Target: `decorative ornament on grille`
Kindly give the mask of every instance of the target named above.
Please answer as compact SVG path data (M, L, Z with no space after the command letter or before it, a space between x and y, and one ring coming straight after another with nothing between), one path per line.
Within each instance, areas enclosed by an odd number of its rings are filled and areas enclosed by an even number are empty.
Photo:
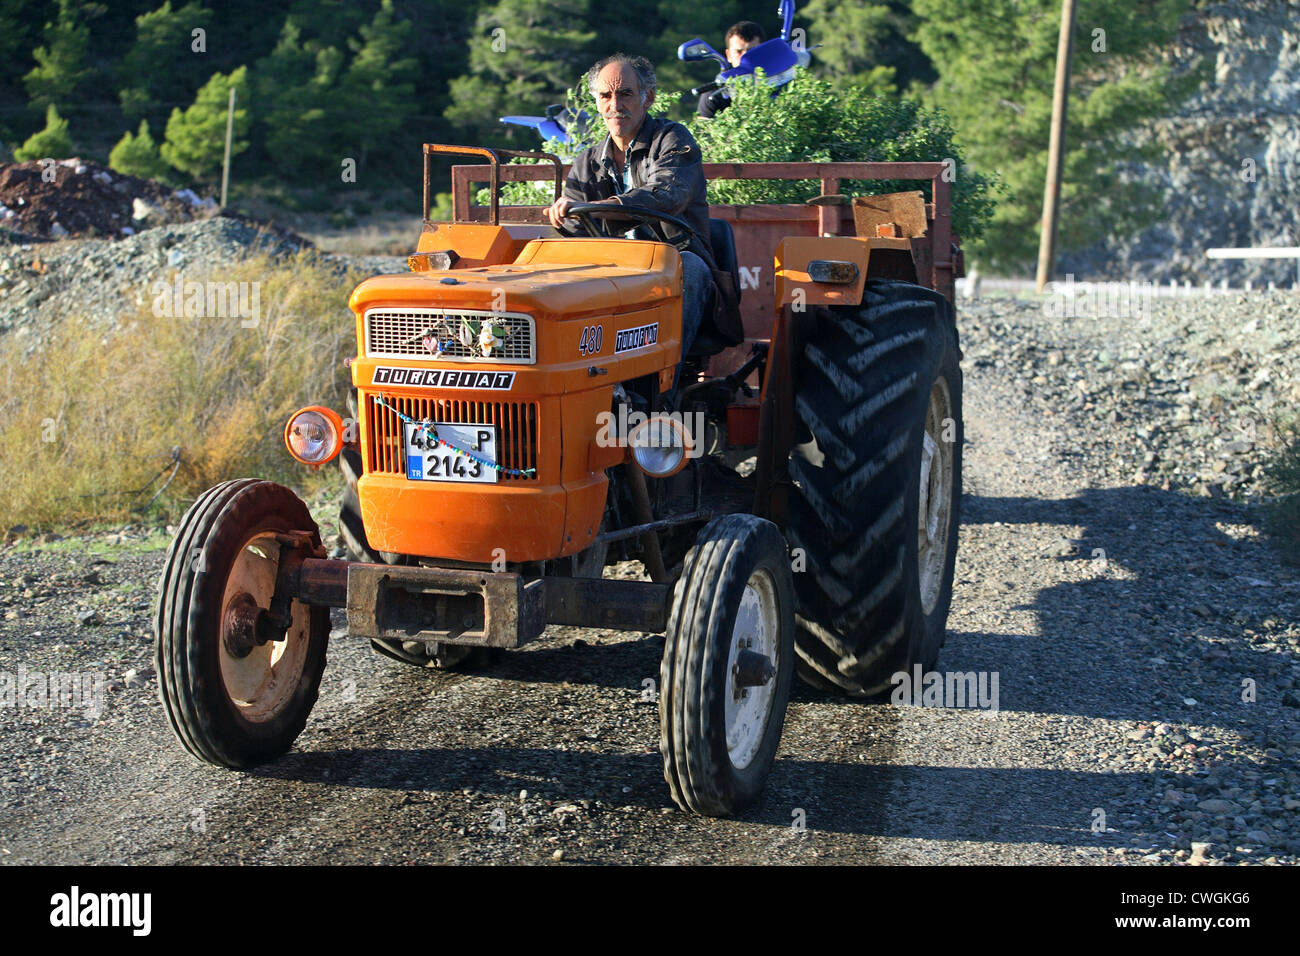
M480 354L484 357L491 357L503 351L507 340L511 334L510 328L502 322L492 319L481 319L461 315L457 329L453 332L445 319L441 319L423 333L420 340L424 348L433 355L439 355L446 352L451 342L457 341L472 354Z

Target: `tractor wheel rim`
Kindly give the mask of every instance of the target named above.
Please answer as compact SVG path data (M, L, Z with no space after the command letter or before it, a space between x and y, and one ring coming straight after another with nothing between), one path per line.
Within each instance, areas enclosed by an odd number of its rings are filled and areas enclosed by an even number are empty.
M742 771L751 764L761 748L771 716L779 674L757 686L741 687L738 678L738 656L743 649L766 656L778 670L785 663L778 659L778 635L779 617L775 581L767 570L757 568L748 580L738 607L729 645L727 668L725 707L727 749L732 765Z
M243 718L251 723L263 723L277 717L285 708L297 689L307 656L311 629L310 608L294 600L291 613L292 622L284 640L255 646L244 658L230 654L223 632L218 649L222 682L227 696ZM232 564L223 596L221 621L227 621L226 610L236 603L251 597L260 608L268 608L274 591L280 546L271 530L252 535L239 550Z
M935 381L930 394L922 440L918 517L918 579L923 612L928 616L936 608L941 593L948 547L949 526L954 493L953 483L954 457L950 392L945 378L941 376Z

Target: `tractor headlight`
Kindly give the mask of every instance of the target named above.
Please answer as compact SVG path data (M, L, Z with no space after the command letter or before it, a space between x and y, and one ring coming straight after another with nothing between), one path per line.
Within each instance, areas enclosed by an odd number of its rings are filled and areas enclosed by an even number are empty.
M331 410L320 406L311 406L298 411L288 421L285 431L285 441L290 454L297 460L308 465L319 466L332 460L341 451L343 432L342 421L339 415Z
M663 415L653 415L630 430L627 440L634 463L652 477L662 478L674 474L683 467L692 448L692 438L680 418Z

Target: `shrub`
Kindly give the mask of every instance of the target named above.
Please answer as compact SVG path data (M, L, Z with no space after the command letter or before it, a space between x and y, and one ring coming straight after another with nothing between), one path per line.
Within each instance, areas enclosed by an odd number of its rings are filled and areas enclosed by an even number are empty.
M17 161L22 162L44 159L60 159L72 157L73 151L72 141L68 132L68 122L60 116L55 106L51 104L47 109L45 127L28 138L14 153L14 157Z
M109 163L111 168L121 173L145 179L158 180L166 178L169 167L162 159L157 145L150 134L147 120L142 120L137 133L133 136L128 130L110 152Z
M1280 551L1290 562L1300 564L1300 418L1294 417L1276 424L1275 431L1279 441L1266 466L1265 488L1274 496L1268 503L1266 525Z

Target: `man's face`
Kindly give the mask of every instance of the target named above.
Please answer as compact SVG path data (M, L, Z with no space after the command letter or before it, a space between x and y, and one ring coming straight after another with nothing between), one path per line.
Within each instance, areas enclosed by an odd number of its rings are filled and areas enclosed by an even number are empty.
M654 98L654 92L648 91L642 96L635 71L627 63L615 62L604 67L597 76L595 91L597 105L611 135L619 139L630 140L640 127Z
M739 66L741 57L745 52L753 47L758 45L758 41L748 41L738 35L732 35L729 39L725 55L733 68Z

